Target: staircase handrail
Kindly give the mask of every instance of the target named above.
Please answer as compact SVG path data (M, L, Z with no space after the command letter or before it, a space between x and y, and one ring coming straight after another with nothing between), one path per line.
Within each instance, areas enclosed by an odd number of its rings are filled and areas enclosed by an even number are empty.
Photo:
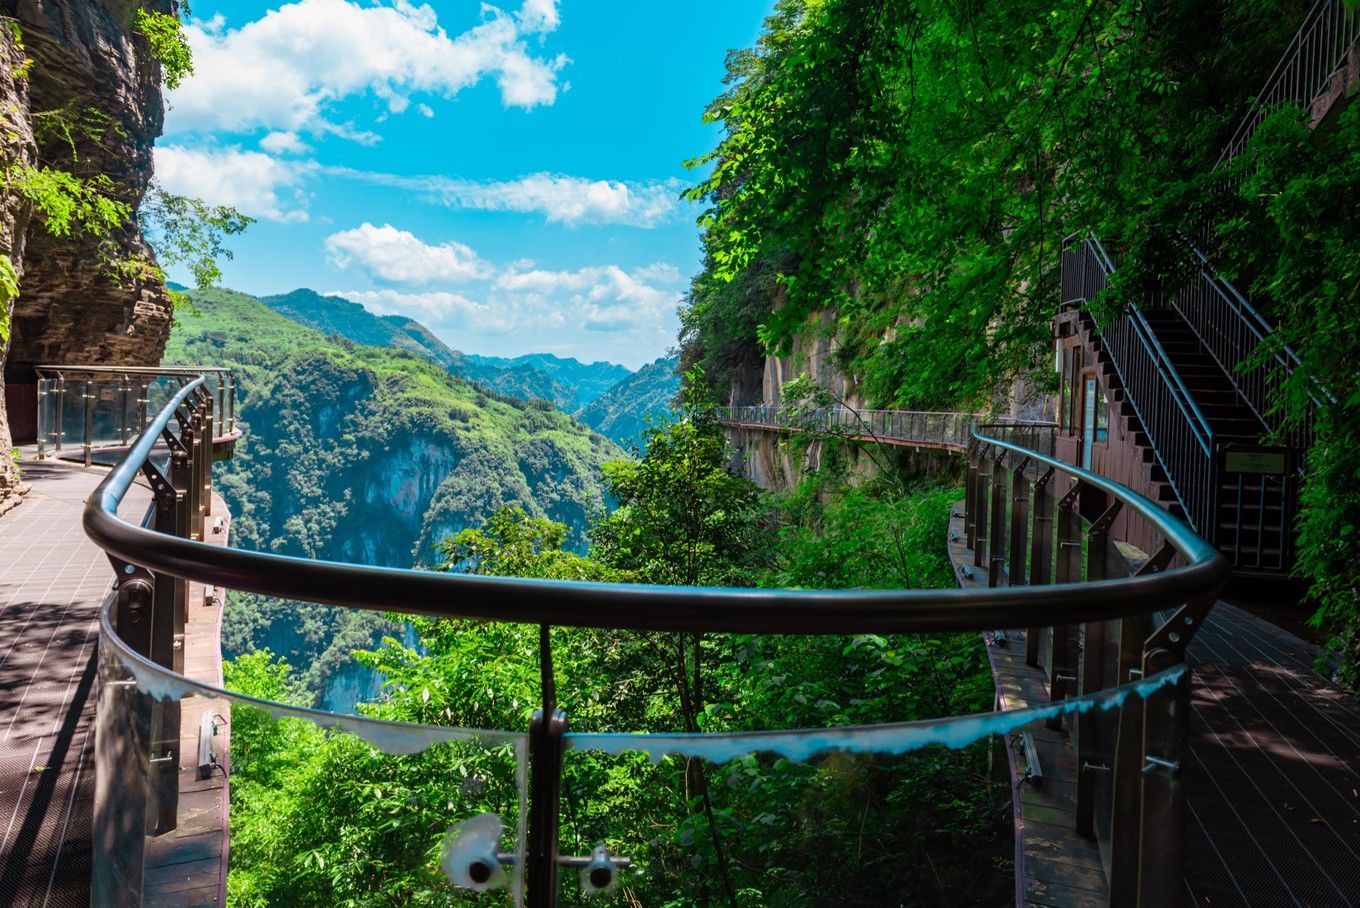
M1156 338L1141 309L1136 306L1126 305L1120 313L1129 316L1135 334L1148 352L1161 376L1166 380L1181 411L1185 414L1200 447L1207 456L1212 454L1214 443L1213 429L1160 342ZM1093 249L1107 279L1114 273L1116 267L1112 258L1106 251L1098 237L1089 231L1085 240ZM1129 383L1117 360L1112 355L1112 362L1127 390ZM1130 395L1130 401L1135 411L1139 411L1139 403ZM1137 413L1146 428L1148 424L1142 412Z
M1360 10L1343 0L1318 0L1310 10L1219 156L1214 169L1229 161L1243 149L1267 114L1270 106L1285 103L1310 103L1327 84L1349 51L1360 39ZM1329 44L1333 53L1325 53Z

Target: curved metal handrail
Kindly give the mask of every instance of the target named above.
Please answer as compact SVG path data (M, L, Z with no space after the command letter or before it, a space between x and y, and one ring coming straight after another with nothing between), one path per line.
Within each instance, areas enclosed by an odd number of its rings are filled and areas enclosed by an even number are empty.
M1196 437L1196 441L1206 455L1211 455L1214 445L1214 435L1211 425L1194 399L1184 381L1162 345L1155 335L1139 307L1130 305L1125 307L1124 313L1130 317L1140 341L1153 359L1163 377L1174 390L1177 405L1186 416ZM1108 278L1116 270L1116 266L1098 238L1090 232L1083 241L1089 243ZM1143 414L1139 413L1139 418L1148 426ZM1136 411L1139 405L1131 399ZM1121 380L1128 378L1121 374Z
M715 761L756 746L799 760L830 750L901 754L934 743L957 747L1028 722L1065 716L1089 726L1092 710L1119 707L1127 695L1143 699L1141 745L1122 754L1115 777L1139 786L1138 826L1175 836L1182 799L1177 778L1146 779L1146 765L1176 767L1186 711L1175 703L1189 694L1183 649L1228 576L1225 558L1181 521L1137 493L1100 476L974 428L969 458L994 478L992 543L999 548L1008 468L1017 486L1027 466L1047 471L1034 481L1036 491L1059 471L1072 481L1056 526L1060 545L1071 547L1072 503L1084 488L1108 498L1108 511L1091 528L1088 574L1106 576L1104 533L1120 508L1151 522L1166 542L1147 567L1131 578L1065 583L1082 575L1059 570L1060 583L945 590L781 591L527 580L357 566L226 548L184 537L203 534L203 495L210 490L210 449L201 433L203 415L212 409L204 375L186 383L158 413L86 504L83 521L87 534L111 557L121 578L100 619L109 659L121 658L129 697L173 702L191 693L216 693L221 688L192 681L174 668L173 629L181 614L184 579L254 593L370 610L540 624L541 706L526 734L361 722L335 713L300 714L280 704L250 703L359 734L390 753L409 753L452 738L512 740L519 755L520 813L519 854L478 857L480 872L506 861L527 871L529 902L539 907L555 904L557 869L591 859L561 856L557 846L562 758L565 748L686 755ZM1086 663L1095 688L1041 708L927 722L745 734L568 734L566 714L557 707L548 625L617 629L839 635L860 632L938 632L1086 622L1098 638L1106 620L1171 608L1177 612L1144 641L1140 683L1105 685L1099 661ZM119 519L117 508L141 470L147 473L157 497L156 532ZM1131 868L1151 885L1179 878L1176 853L1140 852ZM174 793L154 796L158 822L174 829L177 799ZM163 435L174 450L169 477L148 459ZM110 761L129 749L103 737L95 742ZM970 466L980 490L969 492L970 514L978 504L983 470ZM112 831L120 814L106 805L101 822ZM138 842L129 842L129 872L137 871ZM170 609L157 608L162 594L170 597ZM604 854L616 869L629 862ZM142 809L150 809L152 797L143 792ZM455 885L464 878L445 867ZM1090 813L1090 797L1077 805ZM1164 569L1177 554L1181 564ZM141 840L140 826L127 834ZM117 884L114 872L101 883Z
M489 577L355 565L233 549L163 534L124 522L116 510L176 409L204 384L201 378L187 384L165 406L88 501L82 521L89 537L110 555L154 571L239 591L364 609L448 617L617 629L800 634L979 630L1031 621L1040 615L1045 623L1073 623L1149 612L1174 598L1183 601L1214 595L1226 580L1229 568L1222 556L1185 523L1135 491L1080 468L1003 440L974 433L977 442L1030 459L1102 491L1152 523L1186 563L1168 571L1129 578L1047 587L1000 587L983 590L783 590L665 586Z

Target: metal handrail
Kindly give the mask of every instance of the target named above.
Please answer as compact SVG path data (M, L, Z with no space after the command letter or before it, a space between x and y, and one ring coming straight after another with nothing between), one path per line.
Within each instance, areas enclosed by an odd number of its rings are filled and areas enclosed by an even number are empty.
M1213 451L1213 431L1211 425L1194 399L1183 379L1138 307L1126 307L1125 312L1130 316L1138 338L1154 361L1156 368L1172 389L1178 408L1182 410L1196 436L1196 440L1206 455ZM1091 246L1102 266L1106 279L1115 272L1115 264L1097 237L1091 234L1084 240Z
M1128 304L1100 328L1112 366L1122 384L1129 403L1150 440L1154 456L1189 519L1208 539L1215 539L1216 526L1218 462L1213 429L1139 308ZM1063 257L1063 305L1088 303L1106 287L1115 263L1094 235L1074 233L1065 238Z
M230 373L234 371L229 367L193 366L139 366L60 364L43 364L33 367L40 377L46 377L49 373L59 376L64 373L81 374L98 374L156 376L164 375L185 376L197 376L205 374L215 374Z
M1360 11L1345 0L1318 0L1309 12L1221 153L1214 169L1229 161L1244 148L1273 105L1304 102L1311 103L1327 85L1360 37Z
M68 442L78 444L85 467L91 466L100 430L113 431L122 447L146 427L152 402L150 390L162 382L177 388L198 377L210 378L216 399L214 430L220 439L239 437L236 425L237 383L234 370L226 367L168 366L116 366L74 363L37 365L37 455L40 460L52 455L62 458L63 445ZM76 424L64 419L68 401L77 403ZM101 407L99 401L109 401L113 407Z
M718 421L732 425L753 425L791 431L801 430L812 426L847 429L852 437L874 439L880 441L898 441L963 451L971 441L973 430L985 422L995 426L1009 425L1055 430L1056 422L955 411L927 411L857 408L841 405L811 409L778 405L752 405L717 407L715 413Z
M612 629L801 634L936 632L1086 622L1093 639L1111 619L1138 616L1133 627L1154 624L1147 616L1167 607L1177 610L1142 642L1139 672L1148 685L1137 717L1145 733L1120 751L1114 785L1141 800L1143 811L1117 825L1122 859L1134 863L1112 874L1111 888L1132 880L1144 905L1161 904L1179 876L1177 852L1165 845L1177 836L1184 802L1178 773L1149 776L1146 767L1176 767L1182 758L1189 690L1183 652L1229 575L1225 559L1181 520L1121 484L1010 441L972 429L967 504L971 535L984 535L998 552L1008 540L1015 560L1027 541L1021 526L1028 507L1013 512L1009 537L1002 526L1011 487L1027 502L1029 472L1044 471L1032 484L1036 496L1056 474L1071 486L1059 506L1057 529L1061 552L1055 586L1018 585L1049 582L994 570L987 589L797 591L659 586L486 577L352 565L225 548L205 542L204 504L210 488L212 398L202 376L189 382L160 410L87 502L83 528L114 564L120 578L100 627L120 639L107 652L128 648L156 665L160 678L147 677L147 697L173 698L163 680L195 687L177 668L173 631L183 618L184 582L376 611L541 624L543 703L528 730L529 837L523 855L506 857L528 871L529 901L537 907L555 905L557 868L585 859L561 857L556 848L562 751L571 747L713 754L749 745L838 749L832 742L788 745L768 736L602 735L567 737L565 716L556 706L547 628L551 624ZM1106 579L1109 524L1122 509L1149 522L1166 542L1148 567L1132 577ZM1112 705L1132 691L1122 664L1114 684L1101 680L1114 665L1090 658L1088 676L1071 702L1030 713L1007 713L1006 722L1067 718L1081 726L1080 753L1090 752L1089 713L1102 692ZM1070 571L1075 494L1082 490L1107 500L1108 511L1090 527L1086 583ZM141 472L146 472L156 498L154 531L122 520L116 511ZM174 771L156 774L157 829L174 828L177 817ZM853 737L887 741L897 722L846 730ZM1079 828L1095 811L1089 789L1078 789ZM172 447L168 474L150 459L163 438ZM106 804L100 816L107 829L124 828ZM110 860L136 860L137 843L108 856ZM128 752L128 742L102 741L111 754ZM167 721L178 722L178 703L165 703ZM1032 427L1010 424L987 431L1022 432ZM124 832L141 842L142 829L135 824ZM348 720L334 715L326 723L342 728ZM866 739L848 749L878 749ZM116 683L139 687L135 665L133 678ZM821 736L826 730L789 730ZM988 531L987 498L994 516ZM511 733L467 731L474 736Z
M203 383L189 383L170 401L86 503L83 521L88 536L110 555L152 571L243 592L371 610L446 617L613 629L798 634L976 631L1027 619L1040 611L1048 621L1071 623L1144 613L1173 598L1211 594L1223 583L1227 567L1220 554L1182 521L1140 494L1084 469L997 438L973 434L976 442L1029 458L1111 496L1154 525L1186 563L1165 573L1101 582L1100 596L1080 585L1044 588L1006 587L984 590L769 590L518 579L367 566L232 549L163 534L126 522L117 516L117 508L177 408ZM655 607L638 609L640 596Z

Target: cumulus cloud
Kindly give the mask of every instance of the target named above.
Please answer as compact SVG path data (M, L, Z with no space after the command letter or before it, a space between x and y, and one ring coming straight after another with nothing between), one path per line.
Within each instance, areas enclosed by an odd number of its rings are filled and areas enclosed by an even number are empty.
M432 291L414 292L391 289L333 291L333 294L361 304L377 315L400 315L419 319L445 328L460 328L475 326L483 330L502 330L506 327L497 314L484 305L474 301L459 293L450 291Z
M495 273L490 265L480 259L470 247L453 241L430 245L409 232L398 229L389 224L378 227L366 222L357 228L336 233L325 239L325 247L332 264L341 269L354 267L381 281L400 284L425 285L440 282L459 282L488 279Z
M651 182L600 180L558 174L538 173L511 180L482 182L441 176L407 176L361 171L344 168L328 168L328 173L378 185L409 189L451 208L541 214L550 222L572 225L589 224L615 224L642 227L652 227L670 220L680 209L679 194L686 184L676 179Z
M188 23L185 31L194 54L195 74L168 96L167 134L192 130L242 132L261 128L284 133L334 134L359 141L372 141L374 135L349 123L332 122L330 109L340 99L369 93L395 114L405 110L415 92L449 98L485 79L497 83L504 105L528 108L555 103L560 70L570 61L563 55L544 56L531 51L525 37L546 35L560 24L556 0L527 0L515 14L484 4L482 22L452 37L440 25L432 6L401 0L371 5L353 0L296 0L236 29L226 28L220 18Z
M276 155L289 154L304 154L312 150L310 146L303 142L295 132L278 131L269 133L260 140L260 147L265 151Z
M337 291L340 295L363 304L379 314L404 314L429 320L432 326L468 328L481 332L586 330L608 332L656 332L674 311L681 295L679 270L665 262L629 269L610 264L563 270L541 269L522 259L496 270L467 246L453 241L434 245L388 224L379 227L366 223L357 228L333 234L324 243L333 263L340 268L358 268L377 281L406 285L372 290ZM458 292L430 285L484 280L476 290Z
M231 206L252 217L284 222L307 220L305 182L315 166L304 162L284 161L264 153L232 147L190 148L170 145L156 147L154 154L157 179L163 187L171 193L199 198L208 203Z
M594 331L622 331L657 326L676 307L681 295L675 286L657 286L648 275L656 274L657 265L628 272L614 264L562 271L505 269L495 280L493 298L512 308L518 316L545 327L581 326ZM664 266L677 275L674 267Z

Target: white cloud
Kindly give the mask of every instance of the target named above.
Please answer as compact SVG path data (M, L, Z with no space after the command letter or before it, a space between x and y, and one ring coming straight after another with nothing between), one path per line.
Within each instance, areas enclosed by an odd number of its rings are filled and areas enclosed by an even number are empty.
M655 286L647 277L661 267L678 274L672 266L653 266L628 272L614 265L584 267L574 271L557 271L508 269L495 280L494 288L502 299L513 302L519 311L537 312L539 323L549 326L579 325L589 330L616 331L654 326L674 310L681 296L676 289Z
M422 92L449 98L485 79L495 80L505 105L528 108L555 103L559 71L570 61L563 55L535 56L524 40L527 35L545 35L560 24L556 0L527 0L515 15L483 3L483 21L452 38L440 25L432 7L394 0L389 4L362 4L354 0L296 0L236 29L225 28L220 18L186 25L186 34L194 54L195 74L168 96L167 134L194 130L240 132L263 128L280 132L333 134L362 141L374 138L372 133L330 119L332 106L341 99L371 93L393 114L406 110L412 94Z
M424 242L411 233L386 224L380 228L366 222L357 228L333 234L325 240L325 247L332 264L341 269L355 267L382 281L401 284L426 285L438 282L458 282L487 279L493 276L494 270L468 246L452 241L434 245Z
M250 216L283 222L307 220L306 193L301 186L315 167L307 163L284 161L263 153L236 148L190 148L171 145L156 147L154 153L157 179L169 192L199 198L208 203L231 206Z
M310 146L301 140L295 132L278 131L269 133L260 140L259 145L265 151L276 155L289 154L304 154L312 150Z
M444 327L462 328L473 324L484 330L499 330L505 327L489 308L458 293L449 291L410 292L391 289L375 290L345 290L331 291L332 294L361 304L377 315L402 315L415 318Z
M431 327L469 329L482 333L586 331L656 333L673 314L680 297L675 266L660 263L629 270L611 264L556 271L520 267L525 263L514 263L495 275L495 279L475 292L476 300L465 294L443 289L388 288L373 290L335 291L339 295L360 303L379 314L403 314L429 321ZM470 262L477 263L477 277L490 277L489 268L467 247L457 244L427 245L409 233L387 226L379 228L368 225L330 237L326 246L342 268L359 261L356 256L367 255L361 264L379 278L416 284L426 283L445 271L456 280L471 272ZM444 254L451 249L457 253L453 260Z
M651 228L670 219L680 210L680 193L687 184L677 179L646 182L590 179L558 174L538 173L507 181L483 182L439 176L406 176L339 168L327 168L328 174L380 185L408 189L425 194L434 201L452 208L542 214L548 221L570 225L591 224L618 224Z

